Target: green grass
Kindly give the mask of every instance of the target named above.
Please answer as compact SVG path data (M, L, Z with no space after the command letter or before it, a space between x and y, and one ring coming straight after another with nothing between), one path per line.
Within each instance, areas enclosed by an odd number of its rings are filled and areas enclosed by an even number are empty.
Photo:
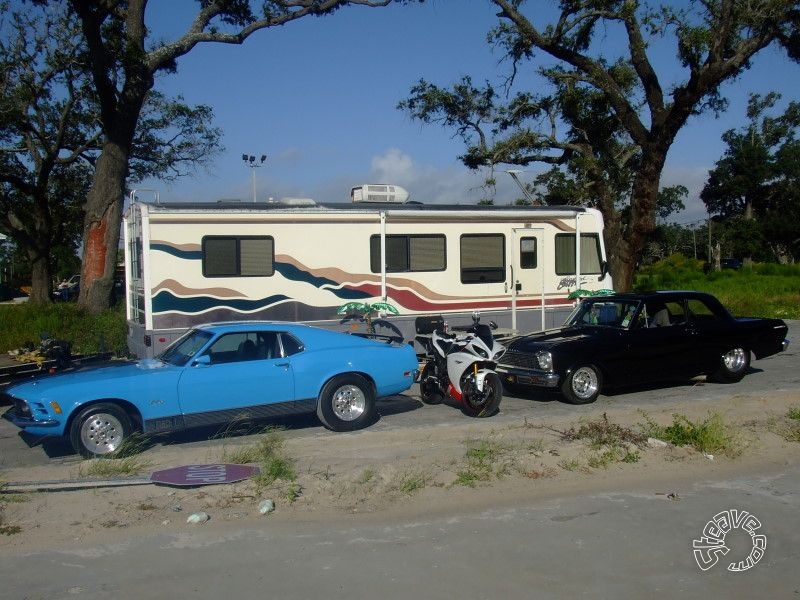
M707 292L714 295L736 316L769 317L787 319L800 319L800 265L755 264L737 271L727 270L704 272L702 262L677 254L640 270L635 277L635 289L689 289Z
M465 453L466 465L456 473L455 485L473 487L479 482L490 481L493 476L498 476L507 473L507 464L500 459L508 452L508 448L499 442L488 440L470 440L466 442L467 448Z
M681 414L674 414L672 424L665 426L660 425L645 415L646 423L641 427L647 436L659 439L673 444L677 446L689 446L701 452L709 454L722 454L732 457L738 456L742 450L741 445L732 431L719 414L711 412L706 418L696 422Z
M138 475L151 465L148 461L144 461L135 456L130 456L123 458L98 458L83 462L79 468L79 475L82 477L117 477Z
M427 477L421 473L405 473L400 479L398 490L404 494L410 495L419 490L424 488L427 484Z
M282 429L270 427L264 430L261 438L255 444L223 452L223 460L237 464L259 464L261 472L252 479L259 490L270 486L278 480L289 484L286 492L287 498L293 501L299 496L300 488L295 483L297 475L293 459L285 455L284 448L285 442Z

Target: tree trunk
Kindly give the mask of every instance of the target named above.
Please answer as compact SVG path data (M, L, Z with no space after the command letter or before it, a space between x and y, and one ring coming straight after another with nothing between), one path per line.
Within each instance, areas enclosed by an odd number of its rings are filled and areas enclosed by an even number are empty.
M614 282L616 291L630 291L633 286L635 272L644 250L656 225L655 217L660 179L666 157L666 150L651 150L644 152L641 164L635 176L632 189L631 210L631 219L626 241L619 244L617 255L617 273L612 273L616 278Z
M96 165L92 186L87 196L85 207L82 274L78 304L93 314L98 314L109 307L113 289L120 230L125 181L127 170L127 154L116 144L108 142L104 147Z
M49 252L43 252L38 249L32 249L28 251L28 255L31 265L31 290L29 302L40 304L46 304L51 302L50 292L52 285L52 281L50 265L48 260Z

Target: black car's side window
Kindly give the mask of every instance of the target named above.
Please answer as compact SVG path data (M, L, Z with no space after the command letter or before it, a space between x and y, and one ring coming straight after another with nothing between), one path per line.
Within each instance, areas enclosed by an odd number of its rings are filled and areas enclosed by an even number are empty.
M699 299L689 299L687 303L689 314L694 322L701 324L708 324L716 322L721 318L706 303Z

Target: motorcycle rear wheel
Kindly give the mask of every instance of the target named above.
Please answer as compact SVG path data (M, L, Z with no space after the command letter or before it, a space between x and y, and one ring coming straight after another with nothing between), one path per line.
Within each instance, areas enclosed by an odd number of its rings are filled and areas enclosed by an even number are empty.
M444 395L436 379L436 367L431 361L424 366L419 378L420 396L423 403L431 405L442 404Z
M502 399L502 382L496 373L492 372L487 374L484 380L483 391L478 391L474 375L470 372L463 377L461 382L462 394L461 411L468 416L478 418L490 417L497 413Z

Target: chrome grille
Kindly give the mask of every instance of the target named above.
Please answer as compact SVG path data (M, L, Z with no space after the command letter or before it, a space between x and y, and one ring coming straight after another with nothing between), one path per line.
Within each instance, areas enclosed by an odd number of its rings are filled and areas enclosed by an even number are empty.
M499 361L500 365L537 370L539 370L539 365L537 359L531 353L512 350L508 350Z

